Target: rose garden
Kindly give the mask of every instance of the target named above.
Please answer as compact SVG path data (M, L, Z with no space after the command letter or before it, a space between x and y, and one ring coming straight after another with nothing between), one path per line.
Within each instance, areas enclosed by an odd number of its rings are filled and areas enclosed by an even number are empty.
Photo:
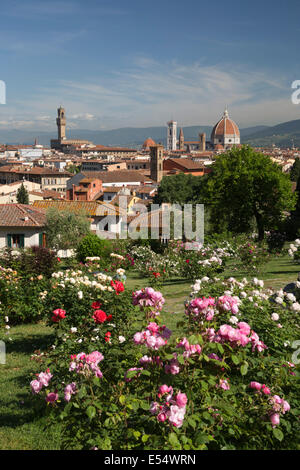
M299 364L293 343L299 339L300 284L297 280L298 271L297 254L300 241L285 245L276 253L256 241L254 237L243 236L191 247L180 241L170 242L167 246L151 248L150 243L134 242L103 242L101 257L84 250L87 243L78 248L80 256L61 260L48 249L26 250L22 252L6 251L1 254L1 339L6 343L6 364L2 364L0 390L2 405L0 438L4 449L116 449L120 450L145 449L203 450L240 449L297 449L300 423L299 392Z

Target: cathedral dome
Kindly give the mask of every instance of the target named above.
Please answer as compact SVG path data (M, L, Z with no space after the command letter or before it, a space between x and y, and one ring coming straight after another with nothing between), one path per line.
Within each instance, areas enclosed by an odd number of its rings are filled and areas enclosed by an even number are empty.
M230 119L227 109L226 109L223 116L214 127L211 136L211 141L214 146L221 145L225 147L229 147L235 145L240 145L240 133L239 129L237 125L234 121Z
M156 144L154 140L150 138L147 138L143 144L142 148L146 150L149 150L151 146L155 146Z

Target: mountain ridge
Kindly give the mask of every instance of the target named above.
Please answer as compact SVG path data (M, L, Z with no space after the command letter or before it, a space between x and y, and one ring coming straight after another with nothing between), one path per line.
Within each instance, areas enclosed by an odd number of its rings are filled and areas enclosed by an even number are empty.
M74 139L81 139L90 140L94 143L100 145L115 146L132 147L136 148L141 147L144 141L150 137L157 142L161 142L166 145L166 127L162 126L148 127L143 128L129 127L114 129L106 131L102 130L67 129L67 138ZM19 144L28 145L33 144L36 138L41 145L50 146L50 140L56 138L56 132L42 131L25 131L14 129L9 130L0 130L0 143L5 144ZM209 141L213 126L199 125L201 126L189 126L183 127L185 141L198 140L198 133L205 132ZM253 133L266 129L267 126L256 126L251 128L240 129L241 137L245 138Z

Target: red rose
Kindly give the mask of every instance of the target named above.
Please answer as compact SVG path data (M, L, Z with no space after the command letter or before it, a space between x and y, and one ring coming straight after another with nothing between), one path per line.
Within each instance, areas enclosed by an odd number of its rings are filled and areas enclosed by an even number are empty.
M66 315L66 311L62 309L57 309L53 311L53 315L54 314L51 321L58 322L62 319L64 319Z
M92 317L98 325L99 324L103 323L107 320L107 316L105 312L101 310L95 310L94 313L93 317Z
M94 301L91 306L92 308L96 310L100 308L102 304L98 301Z
M119 295L119 293L124 291L124 286L122 282L120 281L113 281L112 279L111 283L111 287L113 287L117 295Z

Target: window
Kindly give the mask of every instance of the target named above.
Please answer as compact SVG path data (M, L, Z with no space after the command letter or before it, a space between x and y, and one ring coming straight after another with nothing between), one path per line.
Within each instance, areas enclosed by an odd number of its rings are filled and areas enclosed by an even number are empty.
M24 248L24 243L25 235L23 234L8 234L7 237L7 246L13 248Z

